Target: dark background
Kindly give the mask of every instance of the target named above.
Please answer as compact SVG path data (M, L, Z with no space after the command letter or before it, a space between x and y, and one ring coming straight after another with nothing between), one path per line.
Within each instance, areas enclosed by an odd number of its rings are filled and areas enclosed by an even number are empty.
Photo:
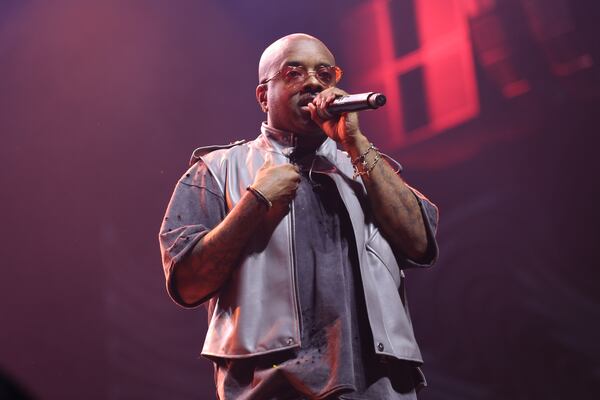
M368 66L378 78L393 70L377 56L381 43L392 43L398 60L421 46L415 14L419 4L431 7L423 20L445 21L448 4L472 10L465 15L466 36L459 42L469 50L475 81L471 111L450 125L432 128L427 103L435 90L427 87L426 67L414 67L398 78L403 105L392 100L386 109L364 114L363 129L374 142L405 164L404 178L440 206L440 260L431 271L407 271L409 300L430 387L421 392L420 399L600 399L600 305L598 249L598 168L600 31L598 5L592 0L516 0L266 1L67 0L43 1L0 0L0 180L1 190L0 369L37 399L214 399L211 363L198 357L206 328L206 311L179 309L166 295L156 235L170 194L194 147L254 138L264 117L254 99L258 60L263 49L276 38L297 31L319 36L333 51L346 74L340 85L348 91L390 89L365 80L359 66ZM384 20L368 20L368 7L385 8L393 29L371 35ZM456 76L449 73L443 81L452 83Z

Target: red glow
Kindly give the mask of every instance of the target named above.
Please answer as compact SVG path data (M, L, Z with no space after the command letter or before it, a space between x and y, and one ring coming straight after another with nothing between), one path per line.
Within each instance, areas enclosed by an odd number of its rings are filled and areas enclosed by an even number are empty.
M457 1L442 1L434 2L427 0L416 0L416 12L422 47L422 61L425 66L425 82L431 122L426 132L422 136L433 135L473 117L479 113L479 104L477 92L477 88L466 14Z
M352 85L359 89L375 88L385 93L388 99L388 105L374 116L365 116L383 132L394 132L381 138L388 147L402 147L435 135L449 128L472 118L479 113L479 102L466 13L460 0L435 1L425 0L414 0L416 22L420 46L417 50L396 59L394 51L394 40L403 40L394 36L388 0L372 0L358 7L346 22L345 31L353 38L371 37L375 31L377 45L361 40L349 40L353 47L347 51L352 55L361 54L361 59L371 61L371 65L361 65L358 72L360 77ZM403 102L412 100L402 98L398 77L418 67L423 67L425 98L429 119L427 124L411 131L406 131L403 113ZM362 21L360 25L354 24L357 20Z

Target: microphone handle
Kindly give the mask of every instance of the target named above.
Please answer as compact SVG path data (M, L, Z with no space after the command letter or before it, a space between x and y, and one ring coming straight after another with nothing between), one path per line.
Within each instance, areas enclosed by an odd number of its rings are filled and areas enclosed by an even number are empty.
M352 112L379 108L386 104L386 98L383 94L374 92L366 92L368 93L353 94L336 98L327 108L327 112L336 113Z

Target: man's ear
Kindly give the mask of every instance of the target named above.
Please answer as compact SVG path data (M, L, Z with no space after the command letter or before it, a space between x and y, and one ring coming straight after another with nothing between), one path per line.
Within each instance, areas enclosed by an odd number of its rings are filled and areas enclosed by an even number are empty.
M259 84L256 89L256 98L263 112L268 112L267 97L267 85L265 84Z

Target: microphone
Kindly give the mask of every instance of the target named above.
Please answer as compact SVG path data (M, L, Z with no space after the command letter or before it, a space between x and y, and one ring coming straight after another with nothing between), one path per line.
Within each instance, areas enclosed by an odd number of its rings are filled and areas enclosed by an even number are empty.
M352 112L372 109L376 109L386 104L386 98L383 94L374 92L368 92L366 93L354 94L338 97L327 107L327 111L334 114L338 114L348 112Z

